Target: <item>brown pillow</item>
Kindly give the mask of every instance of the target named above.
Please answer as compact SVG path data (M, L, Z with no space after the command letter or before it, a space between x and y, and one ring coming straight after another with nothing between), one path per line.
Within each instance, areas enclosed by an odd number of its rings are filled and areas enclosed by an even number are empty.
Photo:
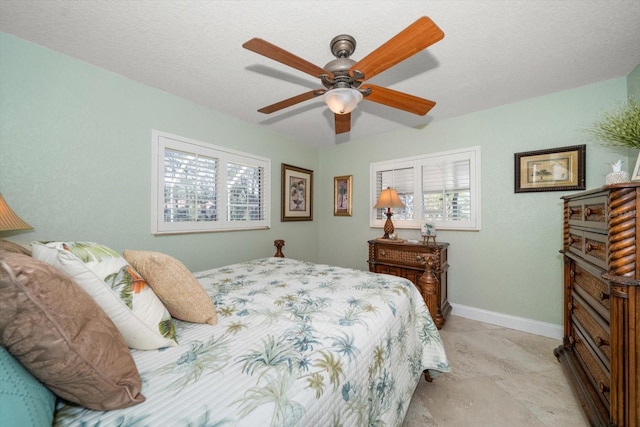
M31 250L17 243L11 241L0 239L0 250L4 250L15 253L18 253L31 256Z
M144 401L145 397L141 393L141 379L130 352L120 332L93 299L72 280L54 267L28 256L0 251L0 343L36 377L60 397L91 409L104 410L124 408Z
M212 325L217 324L217 314L211 299L202 286L184 264L171 256L158 252L125 250L122 255L146 281L163 303L171 315L178 319L195 323L206 323Z

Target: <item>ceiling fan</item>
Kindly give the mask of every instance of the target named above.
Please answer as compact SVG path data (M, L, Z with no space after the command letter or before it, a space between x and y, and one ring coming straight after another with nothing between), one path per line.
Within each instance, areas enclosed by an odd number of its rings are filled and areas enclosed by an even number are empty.
M321 95L324 101L334 113L336 134L349 132L351 128L351 112L362 99L371 101L419 115L424 115L435 106L435 102L397 91L363 82L432 45L445 37L443 32L429 17L420 18L358 62L349 58L355 49L356 41L352 36L343 34L333 38L330 44L331 51L336 58L328 63L322 68L260 38L254 38L243 44L244 48L316 77L320 79L325 88L312 90L259 109L261 113L269 114Z

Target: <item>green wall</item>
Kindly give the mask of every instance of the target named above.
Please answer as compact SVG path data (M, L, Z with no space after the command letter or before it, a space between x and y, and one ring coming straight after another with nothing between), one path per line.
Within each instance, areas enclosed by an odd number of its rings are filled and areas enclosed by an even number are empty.
M262 127L254 126L85 63L0 32L0 191L16 212L34 227L35 231L2 236L23 243L39 240L85 240L101 242L119 251L129 248L161 251L176 256L192 269L197 270L274 254L273 239L282 238L286 240L285 254L308 260L317 260L319 247L314 243L318 234L318 222L281 223L279 215L280 203L280 163L288 163L314 170L318 168L317 151L296 142L285 140ZM162 236L151 236L150 228L151 133L154 129L271 158L272 226L270 230Z
M479 145L482 159L482 230L477 232L463 231L438 231L438 240L449 242L449 300L458 304L555 324L562 324L562 262L559 252L562 246L562 211L561 192L514 193L514 153L587 143L587 189L604 185L605 176L611 169L609 163L621 158L630 169L635 165L635 154L625 149L612 150L593 144L584 131L602 112L615 107L626 97L626 80L621 78L429 124L422 129L410 129L338 145L320 152L319 204L326 212L317 218L322 232L319 237L320 262L367 269L367 240L383 235L381 230L369 228L369 211L375 201L369 200L369 163L393 157L397 158ZM332 179L340 175L354 175L353 217L332 217ZM400 238L420 239L419 230L397 230Z
M478 232L440 231L437 239L450 242L450 300L455 303L561 325L561 201L559 192L513 194L514 152L587 143L587 188L603 185L609 162L622 158L631 169L637 154L593 145L581 130L590 125L600 113L613 108L626 98L627 87L637 87L638 74L533 99L427 125L318 150L270 133L267 127L254 126L0 32L0 191L19 215L36 228L31 232L1 235L25 244L35 240L94 240L120 251L126 248L156 250L176 256L194 271L273 254L273 239L286 239L286 256L367 270L367 240L382 235L381 230L369 228L369 162L479 145L482 151L482 230ZM150 235L150 156L152 128L271 158L272 228L268 230L165 236ZM289 163L315 171L314 222L280 222L280 163ZM354 175L353 217L333 217L333 176ZM418 238L418 230L398 230L401 238Z

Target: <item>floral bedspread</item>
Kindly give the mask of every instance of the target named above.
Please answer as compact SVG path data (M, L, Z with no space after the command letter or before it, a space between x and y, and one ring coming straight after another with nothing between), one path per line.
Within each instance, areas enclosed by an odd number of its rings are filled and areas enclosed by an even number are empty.
M143 380L144 403L121 410L103 412L59 404L54 425L123 426L400 426L423 370L428 369L434 374L451 371L440 336L418 291L410 281L397 277L282 258L266 258L195 273L214 301L218 312L218 324L214 326L175 321L179 346L153 351L131 350Z

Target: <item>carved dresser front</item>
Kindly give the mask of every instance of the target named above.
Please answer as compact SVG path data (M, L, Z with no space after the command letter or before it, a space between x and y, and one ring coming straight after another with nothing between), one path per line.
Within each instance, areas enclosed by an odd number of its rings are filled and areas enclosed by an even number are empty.
M564 257L564 343L554 351L591 425L598 426L640 426L640 339L638 327L640 319L640 262L637 243L639 235L638 218L640 198L640 183L612 185L564 197L563 253Z

